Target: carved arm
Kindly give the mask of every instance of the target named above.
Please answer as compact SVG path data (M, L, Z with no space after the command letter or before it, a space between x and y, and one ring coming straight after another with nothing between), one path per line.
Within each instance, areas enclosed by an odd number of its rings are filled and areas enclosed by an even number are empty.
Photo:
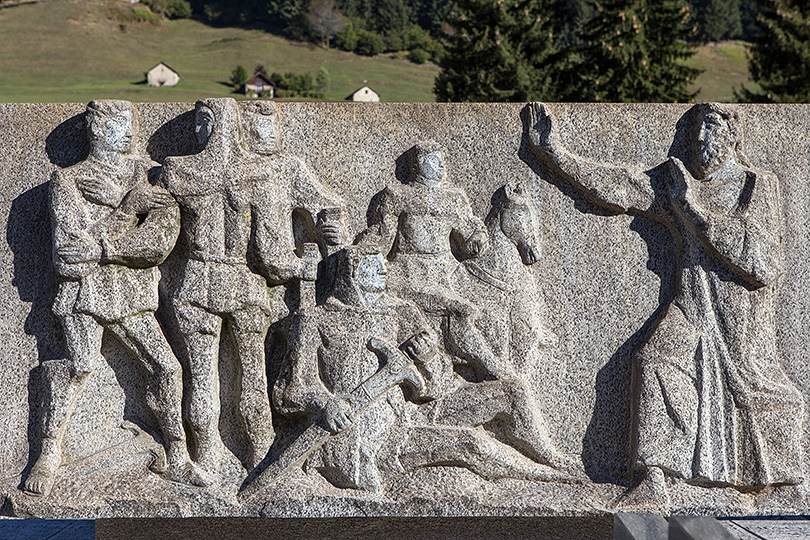
M596 203L613 211L626 212L631 209L644 211L652 205L654 195L648 177L639 168L630 166L615 166L589 160L570 152L559 142L554 118L541 103L530 104L529 144L534 154L554 172L576 187L583 190Z

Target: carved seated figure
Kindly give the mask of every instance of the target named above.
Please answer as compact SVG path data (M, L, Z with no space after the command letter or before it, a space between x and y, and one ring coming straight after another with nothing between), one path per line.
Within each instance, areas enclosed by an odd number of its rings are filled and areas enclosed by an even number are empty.
M305 415L312 422L322 422L334 435L307 456L307 467L313 468L338 487L378 491L388 478L424 467L457 463L488 479L507 477L547 481L556 480L568 481L573 478L534 461L560 466L568 465L554 451L523 387L505 380L463 385L441 395L441 389L454 385L452 369L449 359L437 353L435 338L424 317L414 305L386 293L386 262L375 247L353 246L338 252L338 271L333 292L323 305L302 309L291 328L286 376L280 378L274 393L277 408L288 416ZM406 401L401 387L391 386L380 396L371 396L371 404L357 413L352 405L353 392L394 359L393 355L407 353L422 376L420 399L439 398L421 407ZM508 447L477 427L497 419L502 417L511 442L525 454ZM368 345L376 340L390 344L382 361ZM415 416L425 421L413 423L409 419L416 408ZM294 461L283 454L279 460Z
M391 262L391 289L394 294L415 303L426 315L442 317L447 320L445 336L446 348L472 364L481 375L497 378L514 378L515 374L503 359L497 356L474 324L480 312L474 304L454 290L452 279L454 273L461 269L451 250L451 234L462 240L463 248L474 259L486 249L488 237L484 223L474 215L466 194L460 189L446 185L446 171L441 147L431 140L416 144L409 152L411 167L411 179L406 185L389 185L376 197L370 212L370 226L358 236L356 243L363 245L376 245Z
M46 369L49 375L41 452L25 483L26 492L45 495L49 492L61 460L61 445L75 404L88 377L101 359L102 335L105 329L115 335L144 366L149 375L149 403L158 419L166 452L166 467L161 472L168 479L202 486L208 481L189 459L181 415L181 368L154 316L158 303L159 264L165 259L175 244L179 229L179 217L176 203L168 192L149 183L146 173L152 165L150 159L129 155L137 132L137 113L130 102L98 100L88 104L85 118L91 145L90 155L84 162L54 173L50 185L54 261L60 282L53 308L63 327L68 354L68 370Z

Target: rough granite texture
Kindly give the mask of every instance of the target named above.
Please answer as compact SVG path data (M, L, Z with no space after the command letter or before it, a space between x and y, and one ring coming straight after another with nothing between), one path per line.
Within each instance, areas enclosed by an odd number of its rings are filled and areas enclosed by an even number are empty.
M642 349L680 291L678 260L687 257L667 213L610 203L604 189L586 184L604 173L578 175L569 168L586 162L628 168L653 178L679 174L673 157L687 164L683 182L689 183L695 113L688 105L607 105L549 104L544 110L521 104L284 104L278 104L275 130L283 163L259 145L268 135L261 122L246 130L257 146L240 148L233 125L198 143L201 121L192 104L136 104L140 132L128 153L164 166L152 176L178 201L182 229L177 246L162 264L157 319L174 354L183 366L184 434L171 435L171 411L149 400L153 381L109 330L104 332L100 360L90 373L61 436L61 464L46 497L22 491L48 434L43 425L49 383L62 377L54 367L69 354L54 306L60 279L54 266L49 180L54 172L85 162L90 151L82 104L0 104L0 182L6 234L0 248L5 274L0 282L3 377L0 382L0 515L57 518L252 516L256 517L481 516L605 516L616 509L733 516L807 513L804 475L808 445L810 293L805 285L810 273L810 106L740 106L732 135L750 173L735 219L760 203L761 184L777 194L763 199L781 223L781 266L760 250L748 257L754 279L738 283L740 262L712 305L724 320L720 349L733 340L739 325L763 321L727 298L746 290L766 290L774 305L763 331L774 328L776 369L749 379L776 395L783 410L754 404L755 412L778 417L776 440L801 441L795 453L753 459L741 454L737 471L704 470L682 442L638 443L656 430L635 411L671 412L693 402L682 386L637 373L640 386L657 379L666 407L644 393L633 406L633 359L660 359L661 344ZM237 308L216 308L181 293L187 258L212 267L203 250L219 241L261 243L256 217L272 203L297 209L291 230L301 263L287 274L260 258L266 251L229 253L235 281L242 267L274 285L260 316L245 323ZM222 228L189 234L190 217L228 202L239 209L240 183L274 167L325 191L331 204L274 194L255 199L240 238L221 215ZM744 407L738 385L693 401L704 423L734 418L712 437L728 450L736 433L750 434L751 424L727 407ZM536 235L521 250L500 238L493 221L518 209L536 226ZM200 342L187 322L176 322L181 300L225 324L221 340ZM214 365L214 393L197 398L217 414L201 419L190 410L194 366ZM238 345L242 331L265 339L267 385L249 374L250 347ZM434 245L454 254L439 261L448 274L467 276L488 268L490 279L448 281L422 256L431 248L422 240L437 232ZM414 181L416 169L424 181L434 170L447 188L443 197L422 196ZM211 180L218 203L200 204L183 186ZM374 399L353 408L332 397L348 400L376 372ZM528 346L510 334L506 319L523 321L534 336ZM173 470L171 442L187 435L192 463L180 453ZM326 260L315 277L307 242L317 242ZM212 421L223 444L201 450ZM229 101L211 100L218 119L234 113ZM703 358L722 366L728 353L707 352L703 325ZM547 112L556 132L551 151L542 120ZM126 226L135 229L151 222L152 208ZM456 379L441 361L451 353L457 360ZM503 350L525 351L502 366ZM302 456L285 450L310 439ZM577 159L554 161L560 147ZM757 232L776 232L752 217ZM308 389L322 384L329 392L320 397ZM264 232L287 234L284 222ZM337 249L353 239L360 245L345 252ZM721 235L713 247L725 262ZM402 423L402 407L411 411L411 423ZM674 426L689 434L689 420ZM153 463L167 451L169 464Z

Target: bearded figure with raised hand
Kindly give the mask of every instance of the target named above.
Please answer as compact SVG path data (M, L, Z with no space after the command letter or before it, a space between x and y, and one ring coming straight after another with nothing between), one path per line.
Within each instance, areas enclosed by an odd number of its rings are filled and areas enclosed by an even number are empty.
M618 166L595 162L569 152L559 141L555 121L543 105L530 105L529 140L532 150L551 171L583 190L592 201L611 210L645 215L668 224L678 247L676 294L634 359L634 407L633 466L644 479L620 501L624 506L669 511L668 482L680 480L703 486L728 486L747 491L770 485L791 485L803 482L800 454L803 408L803 398L781 368L777 354L773 295L782 268L779 181L772 173L751 168L742 152L743 133L740 118L733 108L705 103L691 109L691 154L686 164L671 156L660 174L630 166Z

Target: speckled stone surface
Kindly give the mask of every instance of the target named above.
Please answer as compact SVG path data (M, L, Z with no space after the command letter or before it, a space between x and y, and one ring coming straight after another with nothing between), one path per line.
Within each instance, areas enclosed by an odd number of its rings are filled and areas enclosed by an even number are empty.
M630 478L632 438L632 361L676 293L678 274L672 263L679 249L666 225L647 213L622 213L595 203L544 163L530 148L526 104L288 104L278 104L279 149L300 162L344 204L341 218L346 238L353 238L375 224L373 198L388 187L408 182L407 151L421 141L435 141L442 149L447 184L464 191L473 217L484 222L506 184L519 185L536 209L540 251L510 285L540 296L535 302L549 337L523 378L553 448L578 465L578 482L536 481L512 477L488 479L458 460L396 476L375 492L335 486L313 471L295 470L271 490L241 500L236 492L251 480L246 469L252 449L239 412L240 368L234 344L223 338L219 351L220 432L226 457L212 486L198 487L168 481L148 469L160 447L160 428L145 399L147 379L133 358L112 336L104 335L101 362L87 382L64 437L63 461L48 497L29 496L20 490L37 456L45 375L40 363L66 356L59 321L52 311L58 282L52 259L48 181L52 173L84 161L90 149L84 133L83 104L0 104L0 217L5 224L0 283L3 376L0 380L0 504L2 515L53 518L238 516L289 517L446 516L578 516L605 519L639 478ZM737 107L745 137L739 137L748 162L778 179L784 262L773 286L777 356L788 381L799 390L805 410L810 402L810 382L806 359L810 353L810 294L805 284L810 274L810 136L810 105ZM588 159L647 171L690 152L684 122L689 105L598 105L550 104L547 108L556 120L559 140L568 151ZM668 478L668 513L732 515L805 514L808 505L803 485L739 490L729 487L709 487ZM137 104L141 131L132 151L163 165L168 157L195 154L193 104ZM176 249L161 266L160 307L155 315L176 355L183 361L181 332L167 307L181 271L182 257ZM285 348L273 328L265 341L271 403ZM264 466L293 438L300 423L273 413L277 439ZM806 422L802 423L802 467L806 468L810 439ZM419 304L419 294L398 286L397 294ZM327 296L319 282L318 301Z

